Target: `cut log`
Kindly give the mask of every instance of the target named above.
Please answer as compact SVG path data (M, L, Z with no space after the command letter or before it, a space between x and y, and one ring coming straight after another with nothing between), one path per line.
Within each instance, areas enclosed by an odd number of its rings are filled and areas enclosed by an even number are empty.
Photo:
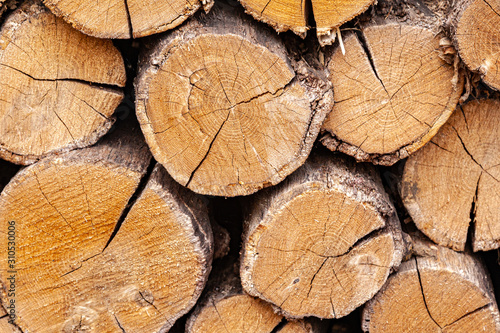
M113 46L112 42L89 37L71 28L68 24L57 18L37 1L29 1L9 16L0 30L0 157L19 164L28 164L48 155L72 149L85 147L93 144L108 131L114 121L112 114L123 98L122 88L125 84L126 78L123 60L118 50Z
M270 24L277 32L283 32L289 30L304 38L309 28L308 20L309 14L308 1L286 0L240 0L248 13L258 20ZM335 38L338 27L365 11L376 0L345 0L332 2L328 0L311 0L315 24L317 35L321 45L327 45L332 44Z
M436 243L461 251L464 250L469 226L473 229L472 244L474 251L494 249L500 247L500 112L500 101L495 100L470 101L454 114L427 146L410 158L406 163L402 180L401 193L404 204L418 228Z
M487 85L496 90L500 90L500 71L499 67L500 63L500 46L498 42L500 38L500 32L498 28L500 24L500 1L496 0L458 0L454 2L449 23L459 55L468 68L477 73L481 74L483 80Z
M17 326L16 326L10 322L10 317L3 307L0 307L0 332L5 333L22 333Z
M257 298L252 297L243 292L238 275L234 273L233 265L222 269L218 269L212 275L207 286L207 290L186 323L186 333L193 333L229 332L234 333L240 332L244 333L248 332L271 333L276 326L282 321L282 316L275 313L271 305Z
M251 295L257 296L272 303L288 318L301 318L307 316L323 318L339 318L345 316L372 297L383 285L392 269L399 265L404 251L404 244L398 220L393 207L384 191L378 174L368 165L355 164L352 160L344 160L340 155L313 156L299 169L278 186L258 194L249 210L245 225L244 240L240 270L243 288Z
M287 321L280 315L275 313L271 305L263 300L250 296L242 290L240 278L237 273L238 268L233 265L216 267L198 304L186 323L186 333L239 332L244 333L249 332L274 333L326 333L328 326L328 321L321 321L314 319L308 319L297 321ZM223 265L227 264L219 262Z
M275 333L324 333L328 332L330 321L323 320L321 321L315 318L310 318L296 321L287 321L282 328L278 329Z
M163 164L173 178L181 184L200 194L224 196L248 195L264 187L276 184L301 165L308 156L326 113L332 109L332 93L323 72L310 67L302 60L290 59L282 41L269 29L253 22L237 8L221 3L212 9L210 14L197 16L175 31L161 38L143 58L136 83L136 109L138 118L147 141L156 160Z
M382 24L372 24L363 28L359 34L352 33L344 38L345 56L339 46L326 59L334 89L335 104L321 129L327 133L321 140L330 150L337 150L355 157L359 161L369 161L376 164L391 165L416 151L431 139L450 116L457 104L463 89L463 80L456 67L445 62L440 56L440 48L444 35L422 25L410 25L402 23L387 22Z
M416 256L403 263L397 273L391 276L382 290L365 306L363 314L363 330L370 333L385 332L500 332L500 314L496 303L490 278L479 257L466 253L458 253L430 242L416 239L414 247Z
M213 241L205 205L192 193L175 183L160 166L155 167L145 185L150 154L138 128L128 134L115 130L116 140L106 140L93 147L61 154L57 157L45 159L20 171L0 195L0 223L2 236L14 227L15 237L14 264L5 256L0 257L0 279L4 285L2 299L4 308L14 299L16 306L16 324L25 332L74 332L78 331L101 332L165 332L172 326L173 322L192 307L201 293L211 267ZM7 295L13 274L15 281L15 295ZM7 237L1 237L0 245L7 249Z
M111 0L107 1L91 0L43 0L44 4L55 14L68 22L75 28L88 35L101 38L125 39L143 37L175 28L196 12L202 5L207 13L213 4L213 0Z

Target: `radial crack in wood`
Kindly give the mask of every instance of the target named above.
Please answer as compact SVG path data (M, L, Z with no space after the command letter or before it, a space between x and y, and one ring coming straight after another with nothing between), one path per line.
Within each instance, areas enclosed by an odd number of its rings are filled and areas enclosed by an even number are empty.
M111 0L107 1L91 0L43 0L46 6L54 13L68 22L75 28L88 35L103 38L136 38L143 37L175 28L196 12L202 5L207 12L213 4L213 0Z
M500 90L500 72L499 68L500 62L500 33L497 27L500 25L500 0L461 0L455 2L451 13L449 22L457 49L461 58L469 69L482 75L482 79L487 85L496 90Z
M174 182L159 165L154 169L144 188L138 188L151 158L150 152L137 129L122 128L113 132L114 139L108 138L94 147L62 154L55 158L47 158L20 171L0 195L0 222L3 234L14 222L16 247L16 323L26 332L73 332L78 331L101 332L165 332L194 305L202 290L211 268L213 241L206 208L199 198ZM5 288L9 282L8 256L0 256L0 279ZM2 303L5 308L11 298L3 287ZM7 237L2 237L0 244L7 247ZM39 316L45 311L51 316Z
M310 68L306 63L289 60L284 44L273 33L257 25L236 9L221 3L208 15L200 15L176 31L159 39L141 63L136 84L137 101L136 106L137 115L147 141L155 157L178 182L198 193L225 196L248 195L262 188L279 182L303 163L310 151L326 113L331 110L332 94L326 79L320 78L321 71Z
M401 193L405 206L418 228L425 234L437 243L460 251L464 250L469 226L473 229L472 244L474 251L495 249L500 246L500 199L498 194L500 190L500 130L499 119L500 102L496 100L469 101L454 114L427 146L407 160L403 176Z
M353 156L360 161L370 161L377 164L390 165L414 152L430 140L453 112L463 89L463 79L456 80L458 73L439 56L440 41L443 36L423 27L394 23L387 23L382 25L372 25L363 29L359 36L353 33L344 39L346 55L342 54L340 48L336 48L331 56L327 57L330 79L334 87L335 105L325 121L322 130L328 133L322 138L323 144L332 150L337 150Z
M29 1L9 16L0 31L0 157L19 164L27 164L32 163L43 157L59 152L91 145L107 132L114 121L113 112L121 101L123 96L121 89L125 84L126 77L124 65L121 55L111 42L88 37L73 29L67 24L53 15L37 1Z
M347 0L337 1L333 2L328 0L287 0L240 0L246 11L256 19L272 26L276 31L281 32L289 30L304 38L312 22L308 22L309 10L312 9L316 26L316 30L319 41L322 46L331 44L335 41L336 29L346 22L365 11L375 0L363 0L359 1Z
M391 276L386 284L378 294L367 303L363 311L363 331L368 332L411 332L415 331L436 332L468 332L473 331L496 332L500 331L500 316L488 274L479 257L466 253L458 253L446 248L436 245L431 242L415 235L414 242L415 257L401 264L398 272Z
M243 288L250 294L271 302L287 317L296 318L311 316L322 318L337 318L345 316L372 297L382 286L392 269L397 267L402 258L403 246L402 235L392 206L384 192L379 178L369 166L357 165L338 156L312 156L308 162L278 186L258 194L249 210L245 225L243 252L240 266Z

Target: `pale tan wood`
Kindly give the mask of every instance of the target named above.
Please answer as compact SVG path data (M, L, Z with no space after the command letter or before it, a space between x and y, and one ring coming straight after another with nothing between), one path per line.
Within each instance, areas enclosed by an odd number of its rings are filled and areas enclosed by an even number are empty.
M306 1L298 0L240 0L241 4L245 7L246 11L256 19L272 26L276 31L281 32L289 30L304 38L310 28L308 20L309 13ZM312 9L316 26L317 35L321 45L328 45L334 42L338 27L365 11L370 6L376 2L373 0L363 0L359 1L347 0L336 1L334 2L327 0L312 0Z
M0 222L3 234L7 232L8 221L16 221L16 305L17 323L25 332L73 332L78 331L101 332L164 332L194 305L202 290L210 270L213 251L213 241L205 205L199 198L174 182L160 166L156 166L143 189L137 194L141 179L143 183L151 156L138 128L121 128L95 146L44 159L20 171L0 195ZM0 279L4 284L8 275L7 258L3 254L0 258ZM0 244L6 248L7 237L1 237ZM2 301L11 300L4 292Z
M413 153L430 140L451 115L457 104L463 89L463 77L458 75L458 68L448 63L440 57L440 49L444 35L420 24L412 25L396 22L379 24L371 24L363 28L359 35L352 33L344 38L345 56L339 46L326 60L334 90L335 105L323 124L322 131L327 133L321 140L330 150L337 150L353 156L360 161L370 161L377 164L391 165Z
M264 187L277 184L302 164L308 156L325 115L331 108L333 99L329 84L321 69L313 69L302 60L291 60L283 43L273 32L252 21L237 8L222 3L215 6L208 15L200 15L170 34L163 36L143 57L136 82L136 112L147 141L156 160L164 165L175 180L197 193L222 196L248 195Z
M397 273L391 276L382 290L371 300L366 305L363 312L363 331L372 333L386 332L500 332L500 316L489 276L479 257L468 253L459 253L418 237L413 237L415 256L403 263Z
M500 90L500 72L499 68L500 60L499 56L500 52L500 46L498 42L500 38L500 32L497 27L500 25L500 1L496 0L456 0L450 14L450 26L455 43L460 56L469 69L481 75L483 80L487 85L496 90Z
M207 286L207 290L186 323L186 333L237 332L244 333L248 332L265 333L270 333L281 322L283 317L275 313L271 305L257 298L252 297L243 292L240 280L235 271L236 267L232 264L226 267L218 267L211 276L211 279Z
M93 144L108 131L114 121L113 112L123 98L122 88L125 84L126 77L123 60L118 50L113 46L112 42L89 37L71 28L68 24L57 18L37 1L28 1L24 5L8 16L0 32L0 157L19 164L27 164L32 163L43 157L76 148L81 148Z
M257 194L245 221L240 271L243 288L251 295L257 296L274 304L280 312L291 318L311 316L322 318L337 318L345 316L372 297L383 285L392 269L398 266L404 251L404 244L399 224L393 207L383 189L378 175L368 165L358 165L337 155L313 156L299 169L278 186Z
M456 111L431 142L409 159L406 163L402 180L401 193L405 206L419 229L436 243L458 250L464 250L469 227L472 232L472 244L474 251L494 249L500 247L500 202L499 198L500 162L500 102L496 100L480 100L469 102Z
M202 5L208 12L213 4L213 0L111 0L107 1L91 0L43 0L44 4L59 17L63 18L75 28L88 35L103 38L136 38L143 37L175 28L196 12Z

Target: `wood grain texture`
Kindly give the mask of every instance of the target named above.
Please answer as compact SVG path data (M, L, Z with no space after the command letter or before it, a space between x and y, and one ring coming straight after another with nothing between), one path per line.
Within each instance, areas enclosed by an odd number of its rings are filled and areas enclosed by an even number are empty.
M429 332L500 332L500 316L488 274L479 257L466 253L459 253L413 236L415 256L403 263L397 273L391 276L382 290L371 300L366 305L363 312L363 328L365 332L410 332L414 331Z
M144 55L136 82L136 112L147 141L156 160L162 163L175 180L197 193L224 196L248 195L262 188L276 184L302 164L308 156L323 120L332 105L332 93L321 69L314 69L302 60L291 60L282 41L272 32L248 19L238 8L221 3L207 15L199 15L181 28L159 39L150 52Z
M113 112L123 98L122 88L126 79L123 60L119 52L110 41L96 39L83 35L52 14L37 1L28 1L8 17L0 31L0 133L0 157L15 163L24 164L32 163L43 157L76 148L81 148L93 144L108 131L114 121Z
M449 120L427 146L407 160L402 180L401 193L405 206L419 229L437 243L460 251L464 250L469 227L472 233L472 246L475 251L496 249L500 246L500 207L499 203L500 157L500 128L498 119L500 115L500 102L495 100L470 101L459 109Z
M429 141L450 116L455 108L463 89L463 80L455 68L440 57L440 44L444 36L422 26L397 23L386 23L379 25L368 25L358 34L352 33L345 38L344 42L346 53L344 57L339 47L327 58L331 81L334 87L335 105L325 121L321 130L327 133L321 140L330 150L338 150L353 156L360 161L370 161L377 164L391 165L413 153Z
M137 128L119 130L96 146L45 159L20 171L0 195L0 218L3 232L7 233L8 221L15 221L16 235L16 323L23 331L38 332L71 332L83 330L93 332L166 332L177 318L189 311L200 295L210 270L213 251L213 241L205 205L200 199L177 184L159 166L154 169L147 183L145 177L151 155ZM9 276L6 256L0 258L0 279L5 288ZM4 308L10 300L4 287L2 301ZM7 237L2 237L0 244L6 247ZM39 315L46 312L51 316Z
M246 12L250 14L256 19L272 26L276 31L281 32L290 30L304 38L313 23L309 21L309 10L312 9L318 40L322 46L331 44L335 41L336 29L346 22L365 11L371 5L376 2L372 0L363 0L359 1L345 0L337 1L333 2L328 0L311 0L312 4L310 8L307 1L299 0L240 0L241 4L245 7Z
M483 80L487 85L496 90L500 90L500 72L499 68L500 60L500 33L497 27L500 23L500 0L461 0L455 2L450 15L450 21L449 23L459 55L468 68L473 71L480 74Z
M382 286L393 268L399 266L404 248L402 236L394 210L381 186L380 180L369 166L355 164L338 156L312 156L308 162L278 186L258 194L248 212L245 224L240 272L244 289L251 295L257 296L274 304L279 311L291 318L310 316L322 318L337 318L345 316L372 297Z
M138 38L165 31L176 27L192 15L202 6L208 11L214 2L210 0L124 0L111 0L107 1L91 0L43 0L44 4L55 14L69 23L75 28L88 35L103 38Z

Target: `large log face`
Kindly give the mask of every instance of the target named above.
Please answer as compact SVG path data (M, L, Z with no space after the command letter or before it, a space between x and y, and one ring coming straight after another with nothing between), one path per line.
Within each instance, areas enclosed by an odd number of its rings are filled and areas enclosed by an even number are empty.
M379 164L390 165L414 152L428 142L453 112L462 92L463 81L457 77L456 71L440 57L440 41L444 36L421 26L396 23L387 23L380 25L371 25L363 29L359 36L352 34L345 39L345 56L338 47L329 59L330 79L334 87L335 106L323 125L323 130L329 133L323 140L326 146L333 150L339 150L355 157L361 161L371 161Z
M125 84L126 77L124 65L121 55L111 42L88 37L71 28L68 24L53 15L38 2L29 1L10 15L2 27L0 34L0 75L1 79L0 102L0 157L19 164L29 164L45 156L71 149L84 147L94 143L109 130L114 121L112 116L123 96L121 89Z
M500 316L493 292L491 282L481 260L475 255L468 253L460 253L434 244L418 235L413 235L415 256L402 263L397 273L391 276L380 292L366 304L363 313L363 331L368 332L410 332L414 331L435 332L500 332Z
M500 172L500 140L500 126L497 120L500 108L500 102L496 100L469 101L455 113L428 145L409 159L406 164L402 182L402 197L405 205L419 229L437 243L460 251L464 250L469 227L472 231L472 244L474 250L491 250L499 247L500 231L500 209L498 195Z
M69 152L56 158L45 159L19 172L0 195L0 221L5 233L14 222L16 231L15 296L8 295L5 288L2 297L4 308L12 298L16 303L16 324L24 330L36 332L73 332L78 329L94 332L115 332L130 331L165 332L194 305L202 290L210 271L213 251L213 241L206 208L201 200L175 183L161 167L157 166L137 199L131 201L146 171L150 156L147 146L137 136L127 143L121 135L112 147L104 143L86 150ZM8 285L9 269L7 257L2 256L0 263L0 278L4 287ZM2 237L0 245L7 246L7 237ZM51 316L40 316L47 311ZM129 211L125 208L133 203Z
M198 193L211 195L228 196L246 195L279 182L304 162L319 131L320 124L331 107L332 92L328 90L328 83L318 76L319 70L315 71L305 63L297 64L290 60L283 43L267 30L261 30L238 11L231 13L223 4L213 9L209 15L198 17L171 35L159 40L150 57L142 65L136 83L137 100L136 111L143 131L154 156L168 171L176 181Z
M323 159L316 169L308 162L288 180L264 199L250 209L244 235L244 246L240 270L244 289L251 294L262 298L272 303L288 317L297 318L312 316L323 318L337 318L345 316L374 295L383 284L392 268L397 266L402 257L401 234L394 220L393 211L384 194L379 193L380 185L365 172L353 173L340 161L334 162Z

